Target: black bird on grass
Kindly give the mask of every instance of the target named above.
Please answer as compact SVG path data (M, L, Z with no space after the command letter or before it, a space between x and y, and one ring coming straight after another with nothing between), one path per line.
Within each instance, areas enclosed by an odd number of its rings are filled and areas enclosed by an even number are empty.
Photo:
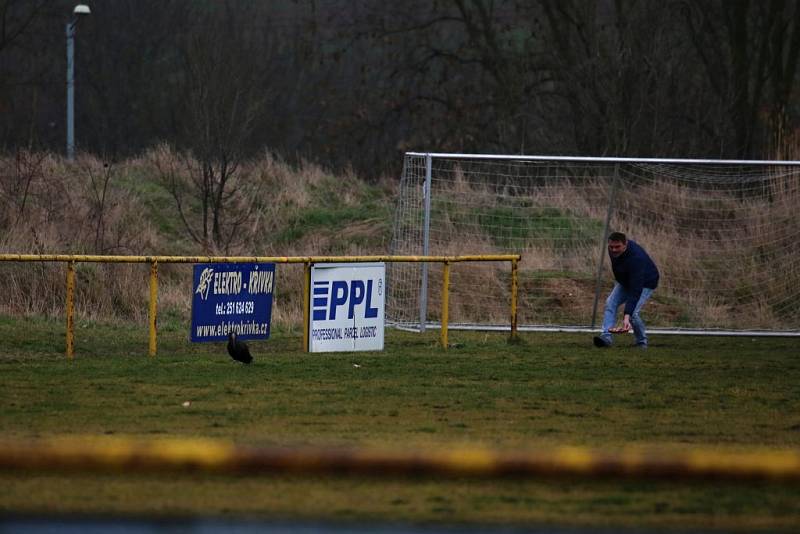
M230 356L235 360L249 365L253 360L248 347L244 342L238 340L235 332L230 332L228 338L227 349Z

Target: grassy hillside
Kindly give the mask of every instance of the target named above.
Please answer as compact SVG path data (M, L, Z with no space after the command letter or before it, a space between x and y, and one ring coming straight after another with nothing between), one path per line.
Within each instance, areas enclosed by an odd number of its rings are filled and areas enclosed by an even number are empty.
M311 163L294 167L266 153L260 160L245 162L229 183L220 225L233 237L222 243L203 244L194 239L204 228L202 200L195 195L197 176L193 174L196 163L161 146L135 159L109 164L85 154L70 166L62 158L47 154L25 153L0 157L0 175L3 194L0 198L0 253L53 253L137 255L308 255L387 254L390 240L395 181L373 177L358 177L350 173L333 174ZM144 321L147 313L147 267L126 265L77 264L76 311L80 317L108 320ZM0 290L15 297L0 303L0 314L64 316L64 266L60 264L30 264L0 263ZM160 280L159 305L162 316L188 317L191 270L185 266L161 265L159 272ZM279 268L274 315L277 324L298 324L300 317L300 268ZM173 195L172 183L178 183L179 195Z
M399 254L420 253L421 205L412 195L400 201L397 177L357 176L351 172L333 173L310 163L290 165L268 153L230 168L201 162L161 145L136 158L108 164L86 154L72 164L50 154L28 153L0 156L0 252L147 255L357 255L390 253L393 226L397 224ZM748 177L730 173L727 190L704 174L689 186L661 172L630 175L620 191L613 224L643 242L659 266L662 281L645 311L650 326L690 328L797 330L800 303L796 263L800 182L794 174L772 176L744 192ZM587 325L592 322L602 233L607 214L608 179L590 175L581 182L557 179L545 183L528 176L517 183L504 183L503 173L468 180L456 164L452 179L436 179L431 208L431 253L436 254L519 252L518 323ZM77 313L82 318L144 322L147 308L147 269L141 265L77 265ZM510 299L510 270L508 264L470 263L451 268L449 314L452 323L506 323ZM15 297L0 303L0 314L63 316L64 265L1 264L0 290ZM162 264L159 273L159 311L162 316L189 317L189 267ZM419 267L408 264L390 266L392 319L414 321L418 318ZM288 265L278 269L273 320L283 326L300 324L301 268ZM428 320L440 318L441 265L430 265ZM599 280L603 295L611 288L612 278L607 268Z

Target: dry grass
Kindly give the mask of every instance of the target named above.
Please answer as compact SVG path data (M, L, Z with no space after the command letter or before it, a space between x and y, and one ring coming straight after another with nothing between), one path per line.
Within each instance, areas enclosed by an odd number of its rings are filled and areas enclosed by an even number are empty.
M797 326L800 274L796 264L800 225L795 213L800 202L800 177L777 175L761 185L703 187L653 174L622 177L611 225L645 245L662 270L662 284L648 310L653 324L722 327L780 328ZM17 253L178 254L204 253L188 236L164 181L170 177L188 188L192 159L161 145L136 158L109 165L89 155L81 155L74 165L53 154L21 152L0 157L0 251ZM522 189L513 182L500 186L475 179L456 167L451 182L433 182L440 189L434 209L439 217L432 229L433 253L444 254L520 251L520 320L524 323L564 322L585 325L591 311L609 183L606 179L578 178L553 181ZM335 175L309 162L295 167L266 151L259 158L245 163L234 178L230 209L251 214L241 223L229 253L249 255L362 255L388 253L396 183L385 180L372 187L351 172ZM84 317L143 321L147 310L147 269L141 266L80 265L78 269L77 310ZM509 300L508 265L468 265L452 269L450 318L455 322L482 320L506 322ZM0 289L13 297L0 304L2 313L57 315L63 313L64 266L2 264ZM300 324L301 268L279 267L274 316L277 324ZM188 267L161 266L159 307L180 317L190 311ZM429 308L434 318L440 313L441 270L433 266ZM508 208L522 206L531 219L522 222L505 219ZM602 279L605 289L611 282L607 270Z
M148 255L203 254L188 236L166 186L169 179L177 181L183 189L191 186L189 171L196 162L161 145L140 156L109 166L91 155L81 155L74 164L67 164L59 155L22 152L0 156L0 253L25 253ZM256 255L305 255L386 253L367 248L370 241L387 240L376 233L391 227L388 223L376 224L375 220L344 222L342 228L320 229L285 243L276 239L288 222L322 205L355 206L362 204L364 194L386 195L390 188L384 182L372 192L351 172L338 177L313 164L305 163L295 168L267 151L257 160L246 162L232 183L236 193L231 197L230 210L253 213L241 224L229 254ZM148 303L148 267L140 265L77 264L76 314L89 319L145 321ZM1 314L63 316L65 293L65 265L4 263L0 265L0 290L13 297L0 303ZM161 265L159 269L159 306L163 313L189 317L191 272L188 266ZM302 268L288 265L279 269L274 315L277 324L297 324L302 316L300 299ZM200 224L199 218L189 218L190 224Z

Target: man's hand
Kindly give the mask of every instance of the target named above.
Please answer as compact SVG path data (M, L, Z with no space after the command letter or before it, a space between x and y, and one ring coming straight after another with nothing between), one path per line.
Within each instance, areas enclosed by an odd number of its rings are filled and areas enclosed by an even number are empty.
M626 314L623 319L623 324L619 327L614 327L609 329L609 333L614 333L616 334L629 332L632 328L630 321L630 316Z

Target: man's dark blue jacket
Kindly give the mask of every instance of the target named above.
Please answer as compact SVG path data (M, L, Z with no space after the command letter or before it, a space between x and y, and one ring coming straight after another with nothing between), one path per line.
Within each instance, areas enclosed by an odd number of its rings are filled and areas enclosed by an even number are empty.
M625 314L632 314L640 298L643 288L655 289L659 281L659 272L655 264L644 249L632 240L628 240L626 250L619 256L615 258L610 256L613 273L616 280L626 291L628 298L625 305Z

